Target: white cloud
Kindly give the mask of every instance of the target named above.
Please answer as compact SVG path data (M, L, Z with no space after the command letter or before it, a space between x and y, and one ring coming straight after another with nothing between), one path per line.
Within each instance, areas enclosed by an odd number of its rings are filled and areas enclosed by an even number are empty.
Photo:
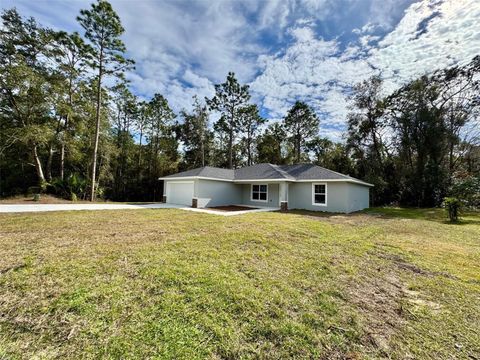
M377 48L370 51L370 60L372 64L382 70L383 75L388 79L387 85L389 89L393 89L411 79L436 69L469 62L476 55L480 54L480 4L477 0L449 1L441 2L432 0L414 4L406 11L405 15L396 28L380 41ZM436 11L439 15L431 19L426 25L425 32L419 35L418 26L425 19L431 16Z
M201 1L131 1L111 0L112 6L119 15L126 31L122 38L127 45L128 56L136 60L136 71L128 75L133 90L143 97L148 97L157 92L164 94L176 111L190 106L192 93L196 92L200 96L211 95L213 84L224 80L228 71L234 71L242 83L252 80L258 70L256 60L258 54L265 51L256 40L255 31L249 22L247 11L254 11L259 7L253 0L250 4L224 1L213 2ZM31 1L27 0L3 0L2 7L17 7L23 16L35 16L42 24L58 29L83 32L75 19L81 9L90 7L91 0L71 2L55 2L44 0ZM182 84L179 79L185 80L189 85Z
M331 0L195 1L190 0L134 1L110 0L118 13L126 30L123 38L127 46L129 55L137 61L136 71L127 75L135 93L145 99L156 93L163 93L176 111L190 107L193 94L200 98L213 96L213 84L223 82L228 71L234 71L241 82L251 84L252 99L259 102L274 120L282 118L295 99L302 99L310 103L322 115L322 132L338 140L345 125L346 99L350 86L379 71L386 79L386 90L391 91L410 79L435 69L469 61L475 55L480 53L480 4L478 0L423 0L407 6L414 0L364 0L356 2ZM16 6L23 15L34 16L44 24L58 29L82 31L75 19L81 8L88 8L92 0L81 0L73 2L45 0L2 0L2 8Z
M480 54L480 3L475 0L453 1L426 1L411 5L406 11L404 16L394 29L382 39L377 34L378 28L384 26L369 22L359 29L355 29L354 33L358 35L358 42L349 44L341 50L342 45L338 39L327 41L316 35L311 27L296 27L288 30L293 38L292 43L281 53L259 57L259 65L263 71L252 83L252 88L263 101L263 105L276 119L283 116L295 99L302 99L310 103L322 117L322 127L327 130L344 128L347 111L347 102L346 97L351 86L379 72L386 78L385 91L390 92L412 79L436 69L469 62L475 55Z
M302 99L314 106L319 113L328 112L336 120L328 120L331 125L339 126L344 122L345 108L343 88L371 75L373 71L368 62L362 59L351 59L352 48L345 52L345 59L339 49L339 44L336 40L326 41L320 38L316 40L310 28L295 28L290 31L294 37L295 41L284 54L269 56L264 56L259 59L260 64L263 68L262 74L255 79L252 84L252 90L262 95L264 99L263 106L269 110L273 117L279 118L284 116L287 109L296 99Z
M261 29L268 28L272 26L277 26L282 29L286 27L288 23L288 18L292 11L293 1L289 0L270 0L268 1L264 1L264 6L260 10L260 14L258 24Z

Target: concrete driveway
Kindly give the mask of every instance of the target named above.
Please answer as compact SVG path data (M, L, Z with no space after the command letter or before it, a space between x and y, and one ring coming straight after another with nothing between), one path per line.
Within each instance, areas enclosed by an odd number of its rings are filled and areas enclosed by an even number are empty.
M108 203L102 204L98 203L94 204L82 203L77 204L4 204L0 205L0 213L12 213L35 212L58 211L90 210L107 210L130 209L152 209L175 208L184 208L184 205L178 205L161 203L143 204L112 204Z
M13 213L36 212L64 211L87 210L100 210L139 209L169 209L173 208L222 216L232 216L258 212L263 212L278 211L280 208L270 207L259 207L254 209L241 211L218 211L214 209L204 208L193 208L183 205L168 204L164 203L140 204L127 204L97 203L93 204L85 203L80 203L78 204L0 204L0 213Z

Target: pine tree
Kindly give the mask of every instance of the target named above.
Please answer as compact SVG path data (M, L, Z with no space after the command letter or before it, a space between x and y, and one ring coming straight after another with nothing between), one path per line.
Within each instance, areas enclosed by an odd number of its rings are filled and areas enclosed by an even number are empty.
M301 156L302 148L309 139L317 134L319 130L319 120L313 109L309 107L306 103L297 100L289 111L284 119L285 128L294 146L294 156L297 163L301 162Z
M90 64L93 69L97 71L96 80L96 91L95 134L92 160L90 201L94 201L95 195L97 162L102 106L102 82L105 76L110 76L121 77L125 71L133 66L133 61L123 57L126 51L126 47L120 38L124 31L119 17L110 4L104 0L100 0L96 3L92 4L90 10L81 10L80 15L77 19L82 27L85 29L85 36L90 42L93 49L92 60Z
M247 156L247 166L253 165L253 151L252 147L261 125L263 125L266 121L266 119L262 118L259 114L257 105L249 105L241 110L239 114L239 130L244 134L242 139L245 144Z
M216 95L211 99L205 99L210 109L221 113L223 123L222 127L225 128L228 134L228 143L227 147L228 155L228 166L231 170L233 167L233 155L234 141L239 129L240 113L246 106L250 98L249 89L249 85L240 85L233 72L229 72L225 83L215 85Z

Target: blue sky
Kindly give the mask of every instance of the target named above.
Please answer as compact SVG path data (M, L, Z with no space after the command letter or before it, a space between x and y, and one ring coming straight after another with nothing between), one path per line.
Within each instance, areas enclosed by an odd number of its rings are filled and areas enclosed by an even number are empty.
M291 0L235 1L221 0L183 1L111 0L112 5L120 16L126 32L123 38L128 49L128 55L136 61L136 70L128 75L132 89L138 96L148 98L157 92L166 96L175 111L190 107L193 94L201 97L213 95L213 85L224 80L228 71L234 71L241 82L250 84L253 101L261 107L263 115L272 120L280 120L296 99L304 100L316 109L321 118L321 134L340 141L345 125L345 117L348 110L348 95L351 85L380 72L385 79L385 93L390 92L410 79L438 68L465 63L480 52L480 1L476 0ZM75 19L80 9L89 7L90 1L34 0L1 0L1 8L17 7L23 16L34 16L44 25L57 29L82 31Z

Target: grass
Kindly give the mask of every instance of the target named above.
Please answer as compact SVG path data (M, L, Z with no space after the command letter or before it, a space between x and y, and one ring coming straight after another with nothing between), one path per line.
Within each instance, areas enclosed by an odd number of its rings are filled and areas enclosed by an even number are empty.
M62 198L47 194L41 194L39 200L37 201L34 200L34 196L33 194L29 196L25 195L21 195L5 198L0 198L0 205L5 204L57 204L74 203L70 200L62 199ZM85 202L87 201L79 200L79 202Z
M309 212L248 214L236 217L222 217L173 209L129 211L91 211L0 215L0 359L41 358L156 358L160 359L313 358L325 359L396 358L478 358L480 345L480 214L465 214L460 225L446 224L442 210L378 209L348 216L318 214Z

